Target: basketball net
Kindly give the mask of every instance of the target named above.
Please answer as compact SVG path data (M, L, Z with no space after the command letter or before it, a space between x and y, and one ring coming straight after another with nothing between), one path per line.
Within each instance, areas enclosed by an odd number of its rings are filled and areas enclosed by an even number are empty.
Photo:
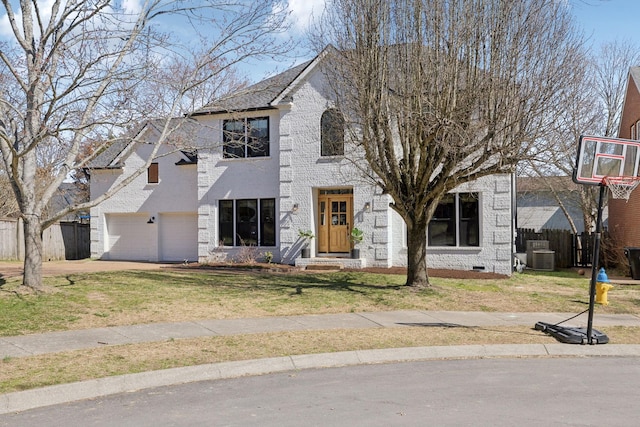
M618 199L624 199L628 202L630 196L634 189L640 185L640 177L622 176L618 177L607 177L603 178L603 184L604 182L611 192L613 198Z

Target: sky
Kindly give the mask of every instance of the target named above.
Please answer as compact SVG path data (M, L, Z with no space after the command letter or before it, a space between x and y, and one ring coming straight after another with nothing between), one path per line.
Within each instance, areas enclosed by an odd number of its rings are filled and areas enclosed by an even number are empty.
M289 30L288 34L296 39L300 39L306 32L314 18L320 15L325 5L325 0L283 0L289 15ZM306 61L312 54L305 53L301 48L298 52L299 57L295 59L289 58L283 61L270 61L263 58L259 61L240 65L241 70L253 82L260 80L268 76L284 70L297 63ZM0 6L0 41L7 40L13 40L14 36L4 7ZM177 24L180 20L173 17L157 21L170 31L181 35L186 34L190 31L189 26ZM144 0L120 0L123 9L129 13L137 14L141 10L141 6ZM50 18L50 13L54 0L36 0L43 14L45 22ZM8 0L17 17L18 25L21 25L21 15L18 0ZM240 0L245 2L260 1L258 0Z
M576 17L576 21L583 29L588 37L596 44L606 41L612 41L618 39L628 39L633 40L640 44L640 32L638 28L638 17L640 17L640 1L636 0L608 0L604 1L586 0L572 0L572 4L573 12Z
M302 38L313 23L322 13L325 6L325 0L287 0L287 7L289 15L290 35L295 38ZM239 68L242 73L246 74L250 82L254 83L272 75L276 74L285 70L291 66L303 62L312 58L312 54L301 48L296 53L297 57L288 59L283 63L276 61L270 61L263 59L246 64L241 64Z
M640 46L640 32L638 28L638 17L640 17L640 0L562 0L568 2L576 18L576 22L584 31L589 40L596 46L605 41L612 41L618 39L624 39L637 40ZM290 34L296 37L303 37L312 19L321 14L325 4L325 0L288 0L287 6L291 19L291 29ZM290 58L285 64L274 61L263 61L259 63L245 64L242 69L251 81L258 81L269 75L283 70L294 64ZM0 38L9 34L10 30L4 14L4 10L0 10ZM122 4L131 10L135 10L137 4L142 0L123 0ZM311 54L301 51L297 63L310 59ZM43 11L50 7L51 0L42 0L38 2L43 5ZM15 1L10 2L16 7Z
M638 21L640 14L640 0L568 0L577 23L583 30L590 43L597 46L604 42L629 39L637 42L640 47L640 32ZM289 0L288 5L292 20L294 33L302 36L313 16L318 16L324 8L325 0ZM282 70L281 64L273 63L262 63L261 66L246 67L249 72L249 79L255 82L269 75ZM299 63L312 58L308 56L299 58Z

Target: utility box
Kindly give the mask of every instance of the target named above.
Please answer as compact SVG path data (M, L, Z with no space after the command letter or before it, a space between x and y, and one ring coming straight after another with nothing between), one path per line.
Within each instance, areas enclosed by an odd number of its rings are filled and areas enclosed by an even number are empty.
M550 271L555 271L555 251L547 250L534 250L533 255L531 268L535 270Z
M533 262L533 251L542 250L549 250L549 240L527 240L526 243L527 265L532 268L535 268Z

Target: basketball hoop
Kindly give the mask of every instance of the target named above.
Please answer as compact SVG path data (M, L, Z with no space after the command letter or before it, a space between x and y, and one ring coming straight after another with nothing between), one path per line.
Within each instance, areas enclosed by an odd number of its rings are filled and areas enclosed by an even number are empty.
M602 214L604 202L607 192L607 188L611 190L612 197L616 199L624 199L628 202L632 192L640 183L640 140L590 136L582 135L579 140L578 153L573 173L573 180L576 184L589 185L599 185L599 191L592 257L592 268L589 295L589 303L587 327L585 338L588 344L608 342L608 338L604 341L600 341L600 336L593 336L596 331L592 328L596 295L596 286L600 256L600 248L602 229Z
M617 177L607 177L603 178L602 182L609 188L614 199L624 199L628 202L630 196L634 189L640 185L640 177L624 176L619 176Z

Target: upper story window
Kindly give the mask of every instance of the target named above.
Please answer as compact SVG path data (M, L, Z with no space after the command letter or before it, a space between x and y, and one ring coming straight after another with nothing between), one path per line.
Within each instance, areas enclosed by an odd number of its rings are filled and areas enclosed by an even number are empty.
M428 246L437 246L474 247L479 246L479 206L478 193L456 193L445 195L440 202L429 224L428 231Z
M237 158L264 157L269 156L269 117L258 117L256 118L246 118L234 120L225 120L223 124L223 154L224 158Z
M321 156L335 156L344 154L344 132L345 122L341 112L337 109L334 108L325 110L321 117Z
M147 182L151 184L152 183L159 183L159 167L158 163L151 163L147 170Z

